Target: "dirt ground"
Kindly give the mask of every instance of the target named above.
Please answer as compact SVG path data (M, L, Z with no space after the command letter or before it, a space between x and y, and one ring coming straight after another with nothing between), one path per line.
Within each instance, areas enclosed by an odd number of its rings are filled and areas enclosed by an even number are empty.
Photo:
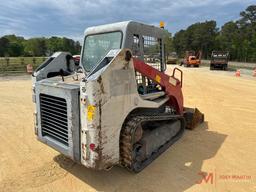
M183 91L186 106L197 107L204 113L206 122L192 131L186 131L182 138L141 173L133 174L119 167L115 167L109 171L94 171L78 165L36 140L33 128L33 107L31 99L31 81L29 76L13 78L4 77L0 78L0 192L15 192L19 191L34 192L85 192L102 191L106 192L113 191L151 192L156 191L160 192L171 191L179 192L186 191L209 191L256 192L256 78L246 76L234 77L234 72L211 71L207 68L182 68L184 72L184 84ZM201 183L199 181L204 178Z

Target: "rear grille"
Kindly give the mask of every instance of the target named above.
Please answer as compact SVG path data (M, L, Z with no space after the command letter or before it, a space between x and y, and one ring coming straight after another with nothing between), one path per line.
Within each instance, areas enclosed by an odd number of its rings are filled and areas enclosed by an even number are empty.
M68 146L68 130L67 109L67 104L65 99L49 95L44 94L40 94L40 104L41 118L41 122L42 136L47 136L58 141L67 146Z

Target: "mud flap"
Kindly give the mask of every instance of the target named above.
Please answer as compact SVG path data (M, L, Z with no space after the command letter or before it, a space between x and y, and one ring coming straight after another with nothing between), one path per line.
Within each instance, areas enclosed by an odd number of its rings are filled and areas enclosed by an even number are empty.
M185 108L184 112L184 116L186 123L186 129L191 129L191 130L193 129L200 124L204 122L204 114L200 112L197 108Z

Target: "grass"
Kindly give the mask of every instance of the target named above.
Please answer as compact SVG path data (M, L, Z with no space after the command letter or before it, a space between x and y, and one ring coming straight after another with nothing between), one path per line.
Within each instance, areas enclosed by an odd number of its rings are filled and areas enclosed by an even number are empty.
M229 61L228 66L229 69L237 70L238 69L244 69L251 70L255 69L256 65L255 63L249 63L241 62L237 62ZM209 62L210 61L204 60L203 59L201 65L204 66L208 66L210 65Z

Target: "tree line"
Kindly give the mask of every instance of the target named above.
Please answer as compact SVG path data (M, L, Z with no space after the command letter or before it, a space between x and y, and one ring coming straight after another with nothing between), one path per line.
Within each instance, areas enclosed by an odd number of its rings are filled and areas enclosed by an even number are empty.
M211 57L211 52L215 50L225 51L229 51L230 55L230 59L235 61L252 62L256 62L256 5L252 5L248 7L240 13L240 18L236 21L231 21L226 23L219 29L217 28L216 21L208 21L194 24L190 26L185 30L181 30L174 35L172 42L173 50L176 51L179 56L183 56L186 50L202 51L203 55L203 58L207 59Z
M206 59L210 58L212 51L230 51L230 59L235 61L256 62L256 5L251 5L240 13L240 18L236 21L231 21L226 23L219 29L217 26L216 21L211 20L211 21L202 22L193 24L185 30L181 30L172 37L170 33L166 30L166 49L167 53L176 52L180 57L184 56L186 50L202 51L202 56ZM47 56L57 51L67 51L73 54L79 54L81 49L80 43L71 39L63 37L53 37L47 38L43 37L39 38L33 38L27 39L13 35L7 35L0 38L0 57L7 56L11 57L22 56Z
M7 35L0 38L0 57L7 57L28 56L48 56L57 51L67 51L73 54L80 54L81 46L79 42L65 37L56 37L44 38L46 37L34 38L26 39L23 37L21 37L13 35Z

